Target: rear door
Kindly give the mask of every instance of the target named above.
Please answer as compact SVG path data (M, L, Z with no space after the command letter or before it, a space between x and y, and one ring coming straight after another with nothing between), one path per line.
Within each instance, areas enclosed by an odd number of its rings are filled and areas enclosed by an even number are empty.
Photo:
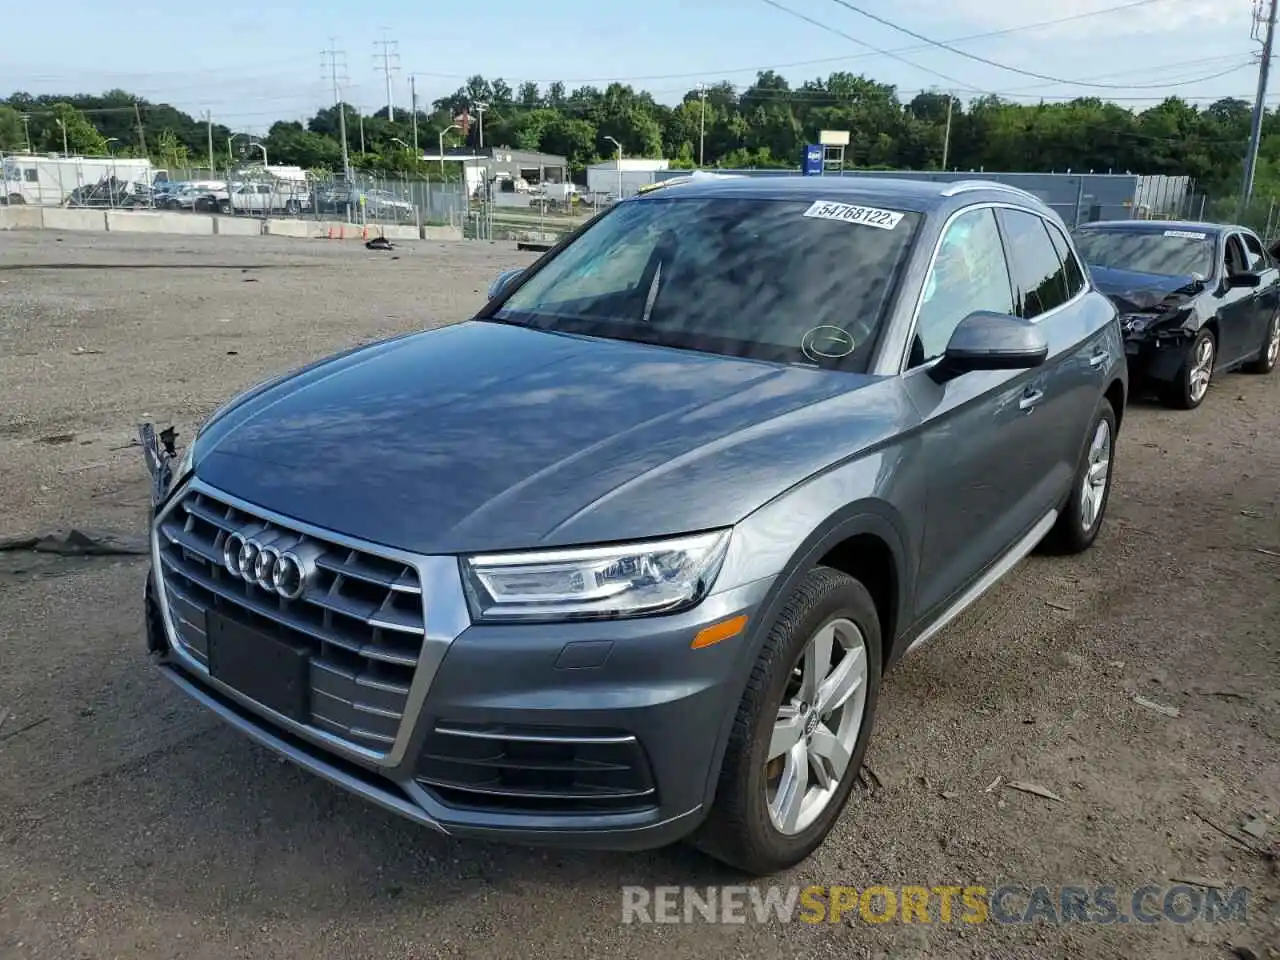
M1030 382L1040 399L1026 414L1037 422L1026 441L1029 446L1021 453L1034 475L1030 483L1028 510L1038 517L1059 506L1072 483L1083 442L1105 385L1099 381L1111 358L1106 343L1106 319L1115 316L1110 310L1080 309L1087 285L1080 265L1060 228L1031 211L1008 208L1000 210L1000 223L1009 250L1019 316L1040 325L1049 346L1049 355Z
M902 381L922 417L922 456L929 468L927 515L917 574L916 616L928 615L961 591L1004 553L1036 522L1028 498L1041 470L1035 449L1039 419L1030 415L1040 375L1035 371L974 371L939 384L929 374L962 318L981 309L1012 315L1016 308L1005 252L992 205L978 205L957 213L945 228L928 272Z

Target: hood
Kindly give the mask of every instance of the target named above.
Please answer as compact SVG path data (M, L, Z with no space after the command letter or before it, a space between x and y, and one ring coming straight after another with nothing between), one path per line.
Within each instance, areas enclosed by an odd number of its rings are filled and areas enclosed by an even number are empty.
M896 380L750 361L638 344L551 333L489 322L471 321L350 351L248 394L200 432L194 453L197 476L231 494L298 520L378 543L427 554L523 548L663 536L728 525L849 451L877 441L908 408Z
M1192 275L1170 276L1091 265L1088 270L1096 288L1113 299L1120 297L1131 303L1143 303L1147 306L1154 305L1168 298L1170 294L1186 292L1189 297L1198 291L1200 278Z

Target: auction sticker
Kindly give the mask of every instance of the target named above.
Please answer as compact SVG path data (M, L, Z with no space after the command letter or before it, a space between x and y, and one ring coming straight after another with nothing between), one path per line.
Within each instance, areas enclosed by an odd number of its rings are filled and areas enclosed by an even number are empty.
M1203 232L1180 230L1172 229L1174 230L1165 230L1163 234L1166 237L1171 237L1202 240L1207 239L1207 234Z
M832 201L820 200L814 202L804 213L804 217L839 221L860 224L888 230L894 229L903 217L904 213Z

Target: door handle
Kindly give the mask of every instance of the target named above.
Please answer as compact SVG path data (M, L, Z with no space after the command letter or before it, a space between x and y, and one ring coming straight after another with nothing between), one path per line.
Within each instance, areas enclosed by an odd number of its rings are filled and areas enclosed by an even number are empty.
M1090 366L1095 369L1103 366L1109 359L1109 353L1105 351L1101 351L1092 355L1089 362Z
M1044 391L1039 389L1026 391L1019 402L1019 409L1023 411L1030 411L1044 397Z

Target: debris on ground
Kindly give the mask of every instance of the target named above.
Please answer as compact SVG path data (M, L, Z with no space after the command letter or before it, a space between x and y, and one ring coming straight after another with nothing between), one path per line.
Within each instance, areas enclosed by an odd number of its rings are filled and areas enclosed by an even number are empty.
M1063 798L1044 787L1033 783L1018 781L1010 781L1005 786L1009 789L1030 794L1054 801L1059 802L1064 802Z
M1189 876L1185 877L1171 877L1170 881L1174 883L1206 888L1217 889L1224 889L1229 885L1225 882L1196 876Z
M1139 705L1168 717L1173 718L1178 718L1181 714L1180 708L1163 704L1151 700L1140 695L1135 695L1132 700Z
M373 238L365 242L366 248L372 250L385 250L389 251L395 248L393 244L383 236Z
M989 794L995 790L1000 785L1003 780L1003 775L999 775L985 788L984 792Z
M1261 816L1252 818L1244 823L1241 828L1242 832L1250 836L1260 840L1264 838L1268 830L1268 824Z
M10 709L6 707L4 708L0 708L0 728L2 728L10 713Z
M41 535L0 538L0 552L30 550L67 556L146 555L150 550L147 538L139 535L72 528L65 531L56 531Z
M0 742L11 740L23 733L40 726L45 723L50 719L46 716L37 719L17 728L10 733L0 736Z
M1280 552L1258 547L1259 548L1254 548L1256 552L1269 557L1280 558Z

